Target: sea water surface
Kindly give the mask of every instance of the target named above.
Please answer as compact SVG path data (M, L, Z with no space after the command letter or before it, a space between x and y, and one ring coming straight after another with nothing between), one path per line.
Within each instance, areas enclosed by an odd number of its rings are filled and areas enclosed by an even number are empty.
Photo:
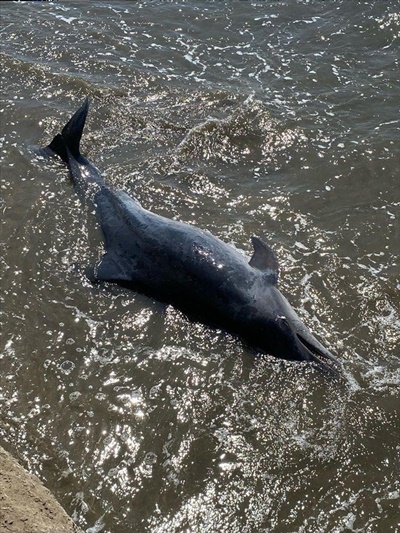
M1 269L0 438L51 489L80 526L89 533L171 532L398 533L400 492L400 346L400 113L400 7L398 1L313 0L255 1L68 1L50 2L1 2ZM100 170L109 184L129 193L154 212L206 228L250 258L252 234L260 236L274 248L281 262L281 288L307 325L343 363L342 378L333 382L312 366L259 357L229 334L192 322L176 310L144 296L108 285L92 286L82 272L101 257L103 246L93 212L76 196L63 163L39 160L33 146L48 143L88 94L91 98L91 108L82 143L84 153Z

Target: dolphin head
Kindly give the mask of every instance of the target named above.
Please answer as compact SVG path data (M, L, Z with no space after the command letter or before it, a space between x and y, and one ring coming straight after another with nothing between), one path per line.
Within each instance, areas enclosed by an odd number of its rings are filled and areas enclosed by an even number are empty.
M330 373L335 375L339 372L334 368L340 364L333 354L320 343L300 319L289 303L276 286L270 285L267 289L268 295L263 290L263 300L259 300L256 319L256 343L261 350L267 353L287 360L310 361L315 363Z
M332 374L337 375L338 371L330 365L339 365L337 360L312 334L300 319L289 303L277 287L279 275L279 262L274 252L269 245L257 237L252 237L254 252L249 262L256 280L252 288L251 303L247 308L247 331L250 342L262 351L286 360L312 361Z

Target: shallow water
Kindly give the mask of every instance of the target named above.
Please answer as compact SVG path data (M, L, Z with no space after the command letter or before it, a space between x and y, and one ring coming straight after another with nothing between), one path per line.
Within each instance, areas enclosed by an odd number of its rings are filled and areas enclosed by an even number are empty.
M93 1L2 3L1 217L2 334L0 364L0 437L54 492L75 520L89 533L198 531L241 532L396 532L398 525L400 453L399 443L400 227L399 5L397 1L163 2ZM81 272L101 256L103 248L92 212L76 197L63 164L45 162L35 157L33 146L48 143L88 93L93 101L83 140L84 151L111 184L135 196L149 210L206 228L250 257L250 237L256 233L271 244L282 262L281 289L314 332L343 362L343 380L332 382L314 368L263 357L255 360L253 353L228 334L189 321L181 313L144 296L109 286L92 287Z

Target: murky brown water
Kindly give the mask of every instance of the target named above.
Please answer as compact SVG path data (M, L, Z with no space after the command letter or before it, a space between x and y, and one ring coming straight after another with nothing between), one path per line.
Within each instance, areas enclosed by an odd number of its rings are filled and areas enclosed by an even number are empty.
M2 334L0 362L0 432L2 440L24 458L29 468L43 479L81 526L90 533L167 532L398 532L400 452L399 396L400 278L399 252L400 158L399 6L397 1L253 2L72 2L1 2L1 53L2 71L1 148ZM311 367L264 358L257 360L240 342L226 334L188 321L183 315L148 298L113 287L92 287L80 272L102 254L102 247L93 214L78 201L62 164L45 164L34 157L31 146L48 142L89 93L93 102L83 143L85 152L111 184L136 196L147 209L206 228L249 255L251 234L260 235L273 245L282 263L281 287L307 324L343 362L343 382L331 382Z

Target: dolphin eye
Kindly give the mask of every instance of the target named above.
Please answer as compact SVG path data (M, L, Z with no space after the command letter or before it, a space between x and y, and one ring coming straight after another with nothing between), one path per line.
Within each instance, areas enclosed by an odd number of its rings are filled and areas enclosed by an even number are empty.
M279 322L279 324L283 325L288 328L290 328L290 325L286 316L282 315L277 315L276 319L274 320L277 322Z

